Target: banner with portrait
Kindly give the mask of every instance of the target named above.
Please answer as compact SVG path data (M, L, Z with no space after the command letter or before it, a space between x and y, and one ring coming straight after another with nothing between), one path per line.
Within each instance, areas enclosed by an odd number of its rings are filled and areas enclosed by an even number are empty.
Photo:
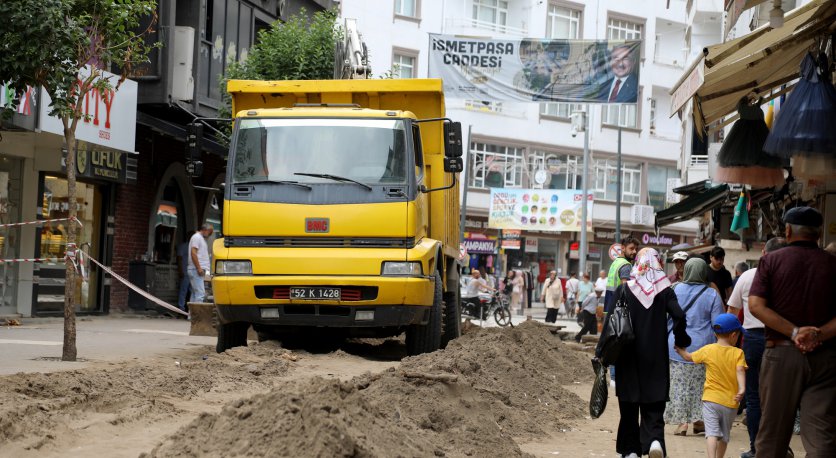
M551 232L556 231L580 232L581 228L582 198L582 190L522 189L491 188L489 208L489 217L488 224L490 228L547 231ZM592 228L593 193L588 194L587 217L588 227Z
M513 40L464 37L448 35L430 34L429 61L429 77L442 79L446 97L491 101L607 103L636 104L638 97L641 41L602 40L530 39Z

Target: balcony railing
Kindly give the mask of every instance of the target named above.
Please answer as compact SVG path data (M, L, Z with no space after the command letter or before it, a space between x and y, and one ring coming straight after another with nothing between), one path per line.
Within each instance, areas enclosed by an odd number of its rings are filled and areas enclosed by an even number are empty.
M527 29L508 26L470 18L449 18L445 20L445 29L450 28L470 28L489 31L502 34L524 37L528 35Z

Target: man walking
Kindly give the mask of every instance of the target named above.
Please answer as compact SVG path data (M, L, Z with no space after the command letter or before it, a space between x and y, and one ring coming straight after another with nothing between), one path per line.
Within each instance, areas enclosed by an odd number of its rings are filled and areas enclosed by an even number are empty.
M745 378L746 419L750 442L750 450L742 453L740 458L755 458L755 440L757 436L761 414L759 384L759 374L765 343L763 323L752 315L749 306L750 291L757 268L748 270L740 275L729 300L728 313L738 316L739 311L743 310L743 331L744 335L743 350L748 368ZM786 240L779 237L769 239L762 251L762 259L768 254L787 246Z
M621 240L622 252L620 256L616 258L610 267L607 281L605 301L605 314L611 313L613 307L616 301L614 295L616 288L630 279L631 268L639 249L640 243L635 237L627 236Z
M565 310L568 318L574 317L578 302L579 287L580 281L576 277L576 273L571 271L570 277L566 282L566 293L567 297L565 303Z
M710 261L708 275L708 283L714 283L719 291L724 308L732 291L732 277L730 272L725 268L724 264L725 252L723 248L716 246L710 251Z
M789 246L765 257L758 266L750 292L749 305L752 315L764 323L766 341L760 376L760 387L762 415L755 446L758 458L784 458L791 438L796 411L800 406L802 442L808 457L832 457L836 451L836 353L836 258L817 246L823 222L822 214L810 207L797 207L786 212L784 216L786 238Z
M191 294L191 302L205 302L205 276L210 268L210 261L206 239L213 233L213 226L208 223L204 223L197 232L193 234L189 242L189 248L190 260L188 268L188 275L190 280Z

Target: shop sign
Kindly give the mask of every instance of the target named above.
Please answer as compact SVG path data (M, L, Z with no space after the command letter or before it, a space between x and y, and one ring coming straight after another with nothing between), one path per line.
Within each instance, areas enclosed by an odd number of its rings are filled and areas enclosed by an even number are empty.
M643 245L669 246L675 245L673 237L660 234L659 236L653 235L655 234L643 233L641 240Z
M91 150L80 148L76 152L76 165L77 177L82 178L88 178L121 183L136 183L136 159L121 151ZM66 172L66 149L62 149L62 171Z
M528 253L538 253L538 241L539 239L535 237L527 237L525 241L525 252Z
M570 190L532 189L514 189L492 188L490 196L489 221L489 228L533 230L548 232L570 231L577 232L581 231L582 191ZM589 193L587 197L587 224L591 227L593 200L593 194Z
M136 115L137 111L137 82L125 79L118 90L114 89L103 92L94 89L90 91L79 102L79 108L84 118L80 119L76 132L76 139L113 150L135 152ZM46 91L42 90L40 109L40 130L64 137L63 125L59 117L49 116L51 99ZM109 80L115 88L120 76L102 70L103 77ZM80 71L80 79L90 74L89 65Z
M502 229L502 248L507 249L521 249L521 231L512 229Z
M475 254L494 254L496 251L496 240L488 239L469 238L464 240L463 244L468 253Z
M26 91L21 94L16 106L14 105L15 99L15 93L8 85L2 84L0 87L0 107L7 108L13 111L10 121L12 126L32 131L36 129L36 115L38 106L37 91L27 85Z
M468 228L473 228L482 229L486 227L487 226L486 222L470 219L465 219L465 227Z

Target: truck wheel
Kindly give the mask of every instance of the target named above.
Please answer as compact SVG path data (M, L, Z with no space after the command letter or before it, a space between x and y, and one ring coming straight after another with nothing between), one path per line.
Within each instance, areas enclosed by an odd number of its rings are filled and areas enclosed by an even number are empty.
M443 304L441 276L436 271L435 278L435 288L433 304L430 313L430 317L428 323L424 325L411 325L407 328L406 335L406 343L407 353L411 356L435 351L439 349L441 344Z
M443 321L443 331L441 339L441 348L446 348L447 344L461 335L461 305L460 292L457 288L455 292L449 292L444 294Z
M247 344L246 340L249 327L249 323L235 322L234 323L222 324L218 324L218 336L216 348L217 353L221 353L233 347L246 346Z

